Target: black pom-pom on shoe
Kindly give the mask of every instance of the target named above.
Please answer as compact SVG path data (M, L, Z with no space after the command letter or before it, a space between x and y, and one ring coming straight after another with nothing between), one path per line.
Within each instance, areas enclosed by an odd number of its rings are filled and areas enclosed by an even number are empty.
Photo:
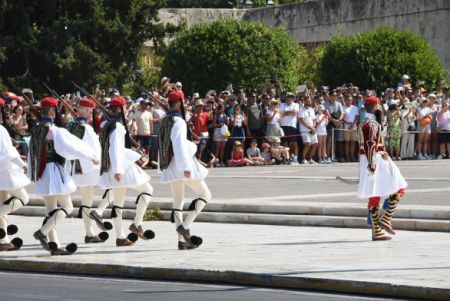
M70 243L70 244L66 246L67 253L68 252L72 254L76 252L78 247L77 246L75 243Z
M0 239L2 239L6 237L6 233L4 229L0 229Z
M104 222L103 225L106 230L111 230L113 227L113 225L109 222Z
M21 248L23 244L23 240L17 237L13 239L12 239L11 243L16 247L16 251L17 250Z
M17 233L18 231L18 227L15 225L12 224L8 226L7 229L7 234L9 235L13 235Z
M106 232L101 232L101 234L100 232L98 236L104 243L104 241L108 240L109 236L110 235Z
M130 241L135 242L138 240L138 236L134 233L129 233L129 235L127 237Z
M58 249L58 245L54 242L50 242L49 241L48 246L51 252L52 251L56 251Z
M148 239L153 239L155 237L155 233L151 230L147 230L144 232L144 236Z
M203 239L200 237L192 235L190 239L192 244L199 246L200 245L203 243Z

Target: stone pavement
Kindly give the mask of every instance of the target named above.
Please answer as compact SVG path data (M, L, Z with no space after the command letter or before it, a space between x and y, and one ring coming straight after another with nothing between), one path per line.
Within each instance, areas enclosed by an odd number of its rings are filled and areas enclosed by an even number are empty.
M134 247L118 248L113 245L114 230L109 241L101 245L87 245L83 243L82 222L77 219L70 219L58 230L63 243L79 242L79 249L75 255L63 257L50 257L31 236L41 222L43 218L11 216L9 222L19 225L19 233L26 243L20 251L0 253L0 269L59 272L116 276L130 276L154 279L225 282L276 287L355 293L377 294L387 296L442 300L450 300L450 233L399 231L392 241L382 242L371 242L369 229L348 229L317 227L298 227L209 223L197 223L192 230L194 234L202 236L205 242L199 249L188 251L178 251L176 247L177 241L173 225L167 222L145 222L144 228L153 228L157 237L151 241L138 241Z

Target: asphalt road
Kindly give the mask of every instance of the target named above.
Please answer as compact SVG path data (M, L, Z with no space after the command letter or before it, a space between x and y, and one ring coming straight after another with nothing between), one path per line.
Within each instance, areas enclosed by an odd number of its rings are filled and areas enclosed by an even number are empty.
M53 275L29 273L0 272L0 300L15 301L41 300L50 301L58 301L62 300L69 301L81 300L102 301L129 300L137 301L141 300L152 301L205 301L209 300L220 301L236 300L243 301L290 301L294 300L311 301L321 300L328 301L379 300L400 300L398 299L372 298L367 297L295 291L267 289L241 286L172 282L147 281L127 279L92 277L82 277L70 275Z

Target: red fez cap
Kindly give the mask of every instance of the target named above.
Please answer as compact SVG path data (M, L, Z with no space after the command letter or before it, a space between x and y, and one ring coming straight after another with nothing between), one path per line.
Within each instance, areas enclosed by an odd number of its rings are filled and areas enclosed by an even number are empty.
M3 98L0 98L0 106L4 106L5 102Z
M40 103L42 107L52 107L57 108L58 104L57 100L55 98L51 97L46 97L42 99Z
M126 101L125 98L124 98L120 96L116 96L118 97L114 97L110 102L110 106L124 106L126 105Z
M181 100L182 100L182 96L180 92L179 94L179 91L172 91L168 96L168 101L171 102L175 102Z
M379 104L379 99L377 97L373 96L370 96L365 99L365 103L366 105L371 104Z
M79 105L84 107L95 108L95 104L93 100L92 99L84 98L80 100Z

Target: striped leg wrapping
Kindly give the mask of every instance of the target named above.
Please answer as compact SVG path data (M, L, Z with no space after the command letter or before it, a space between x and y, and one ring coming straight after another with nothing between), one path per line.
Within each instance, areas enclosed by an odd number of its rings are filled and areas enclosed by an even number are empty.
M371 214L372 234L372 238L376 239L379 238L384 237L384 231L379 225L379 220L378 222L379 216L379 212L378 214L379 209L378 205L377 207L373 207L371 210Z
M397 193L391 196L389 200L388 205L382 217L381 222L382 226L390 230L391 231L393 231L392 228L391 222L396 210L398 204L400 200L400 195Z

